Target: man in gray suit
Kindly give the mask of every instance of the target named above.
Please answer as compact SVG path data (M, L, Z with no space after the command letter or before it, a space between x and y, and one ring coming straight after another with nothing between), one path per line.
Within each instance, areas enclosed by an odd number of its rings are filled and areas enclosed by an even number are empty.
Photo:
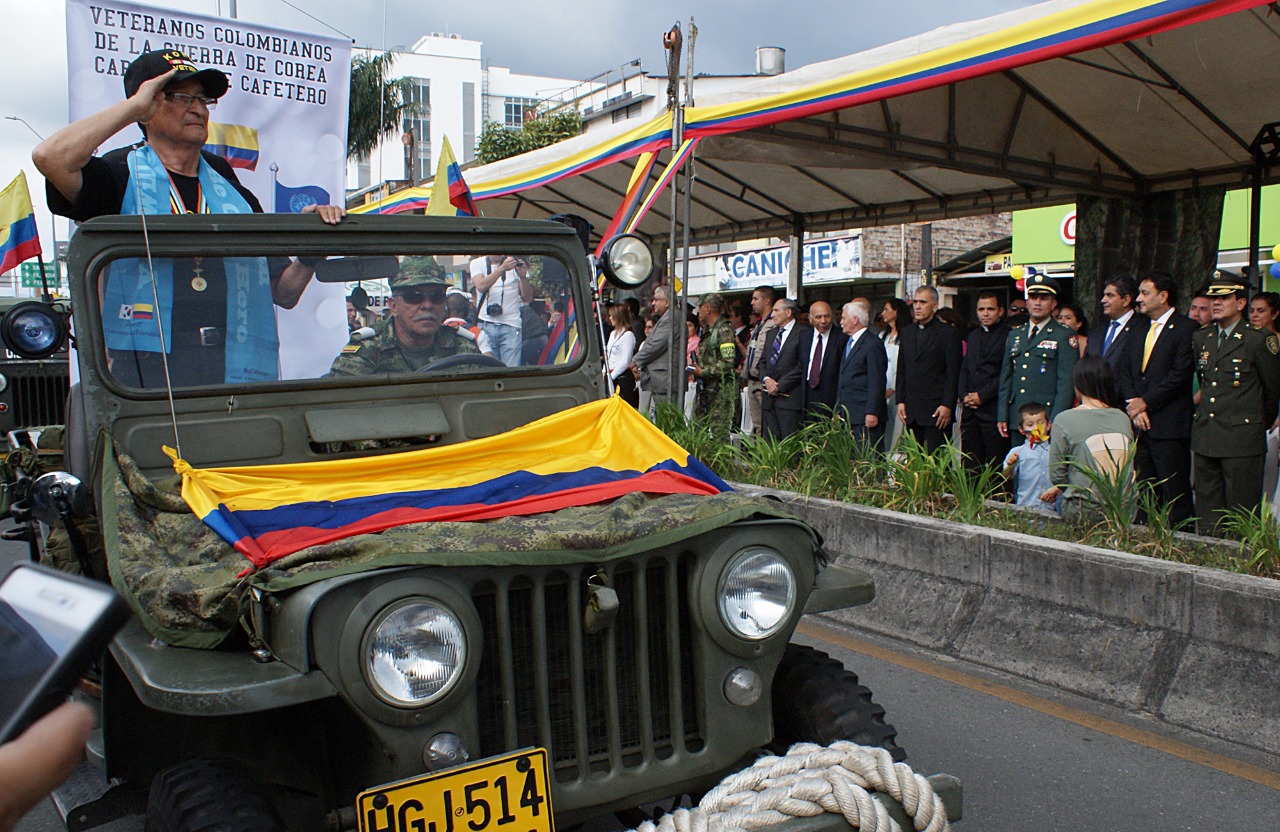
M650 392L655 409L660 402L672 402L671 373L669 355L671 328L670 289L665 286L655 287L651 303L652 312L661 316L651 333L634 355L630 367L643 389Z
M882 451L887 419L886 384L887 354L883 341L867 330L870 320L870 305L857 301L844 304L841 320L841 326L848 339L842 351L836 394L836 409L846 421L855 439Z

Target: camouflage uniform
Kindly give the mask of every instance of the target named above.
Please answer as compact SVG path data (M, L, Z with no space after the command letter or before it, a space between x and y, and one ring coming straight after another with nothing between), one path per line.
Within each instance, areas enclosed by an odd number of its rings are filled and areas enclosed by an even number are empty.
M699 345L696 360L701 373L702 389L699 397L698 415L707 419L715 435L728 442L734 412L734 401L739 390L735 381L735 367L737 355L737 346L732 327L727 318L722 315L703 333Z
M347 344L334 362L328 376L359 376L384 373L414 373L442 358L460 354L480 354L475 343L462 337L451 327L442 325L438 331L432 345L425 349L410 348L398 342L394 328L394 319L383 330L368 340Z
M461 336L455 328L444 324L444 304L440 303L441 322L431 346L425 348L409 346L399 341L395 332L395 317L388 319L370 339L346 345L332 365L329 376L359 376L390 373L415 373L441 359L456 355L480 354L474 340ZM419 258L412 263L412 271L400 273L390 278L389 283L394 297L398 291L406 291L412 288L430 286L440 287L441 294L448 285L438 264L432 258Z

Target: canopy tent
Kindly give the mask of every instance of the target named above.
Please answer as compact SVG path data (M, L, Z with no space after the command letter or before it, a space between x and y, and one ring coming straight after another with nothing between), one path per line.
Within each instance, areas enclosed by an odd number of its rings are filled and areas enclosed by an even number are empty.
M1247 185L1254 164L1250 145L1261 126L1280 120L1280 100L1269 94L1280 40L1280 5L1250 0L1053 0L986 19L949 26L906 40L776 76L747 79L735 92L685 110L685 138L698 138L690 222L692 244L788 235L798 226L814 231L921 221L1069 202L1079 194L1133 196L1203 184ZM466 171L467 179L485 216L535 218L566 211L583 214L601 231L617 209L640 152L671 146L671 115L635 127L624 122L540 150ZM639 225L639 233L665 236L670 219L661 200ZM400 193L362 210L391 210Z

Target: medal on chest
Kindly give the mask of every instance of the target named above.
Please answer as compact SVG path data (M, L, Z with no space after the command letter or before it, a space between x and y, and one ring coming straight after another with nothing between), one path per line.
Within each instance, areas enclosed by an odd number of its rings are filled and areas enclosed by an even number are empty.
M204 292L209 284L203 276L203 270L202 265L203 261L203 257L195 257L193 260L193 273L190 281L190 285L193 290L197 292Z

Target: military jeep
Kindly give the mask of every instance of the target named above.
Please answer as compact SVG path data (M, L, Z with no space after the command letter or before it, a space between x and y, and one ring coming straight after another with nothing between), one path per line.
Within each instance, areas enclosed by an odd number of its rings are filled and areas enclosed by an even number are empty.
M147 830L395 830L429 832L563 829L611 812L631 824L684 795L696 796L770 747L850 739L904 756L871 693L834 659L789 641L801 615L870 602L874 588L866 575L829 564L816 533L769 502L729 492L709 496L630 494L604 504L474 522L415 522L326 542L257 567L195 517L183 502L166 445L195 468L388 459L393 455L495 437L607 396L593 297L596 277L575 233L556 223L450 218L352 216L333 228L308 216L98 218L81 226L69 248L80 380L70 397L64 450L68 471L37 478L24 496L51 530L44 558L114 584L136 612L80 695L101 709L87 762L54 797L69 829L91 828L123 814L145 812ZM511 367L477 352L433 358L408 372L371 363L364 374L333 374L337 357L358 351L368 333L348 332L344 293L400 274L461 272L470 257L518 254L566 311L537 362ZM246 306L247 283L286 268L296 259L316 272L298 307L279 314L279 333ZM201 294L227 309L226 326L182 330ZM120 339L120 321L156 325L153 349L130 349ZM229 344L259 337L276 353L237 353ZM444 327L406 306L404 326ZM958 786L943 796L958 816Z

